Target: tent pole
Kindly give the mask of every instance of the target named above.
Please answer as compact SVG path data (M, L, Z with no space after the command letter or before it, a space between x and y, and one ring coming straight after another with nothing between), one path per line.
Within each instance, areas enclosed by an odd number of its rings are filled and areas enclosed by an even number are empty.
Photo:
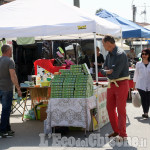
M133 37L131 40L131 49L133 46Z
M143 48L142 43L142 38L140 38L141 44L141 52Z
M98 84L98 69L97 60L97 56L96 43L96 33L94 33L94 45L95 59L95 68L96 80L96 84Z
M78 59L78 52L77 43L77 39L76 42L76 54L77 66L79 62Z
M98 128L98 132L100 132L100 122L99 118L100 120L99 112L100 114L99 110L98 99L98 70L97 59L97 55L96 42L96 33L94 33L94 45L95 59L95 65L96 79L96 93L97 97L96 101L97 109L97 116Z
M122 32L122 28L121 30L121 47L123 50L123 43Z
M54 43L54 41L52 41L52 55L53 55Z

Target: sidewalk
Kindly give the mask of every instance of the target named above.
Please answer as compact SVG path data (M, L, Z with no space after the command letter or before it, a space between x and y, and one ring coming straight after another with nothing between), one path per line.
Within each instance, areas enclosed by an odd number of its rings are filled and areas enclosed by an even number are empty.
M46 138L48 141L48 147L39 147L40 141L39 133L43 133L43 122L29 120L31 121L22 122L21 117L21 115L15 114L11 116L11 122L12 128L15 132L15 136L11 138L4 138L0 139L0 150L6 149L13 150L22 150L26 149L31 150L39 150L37 149L44 150L46 149L51 150L72 150L70 149L77 150L82 150L84 149L89 150L93 150L93 148L91 147L83 147L85 148L79 147L73 147L75 148L69 147L53 147L52 144L52 140ZM149 150L150 148L150 118L146 120L145 120L141 117L142 113L142 108L134 108L131 102L129 101L128 100L127 107L127 133L129 138L132 138L132 142L130 146L131 147L111 147L106 141L105 144L100 148L94 148L94 150L112 150L110 149L119 150ZM84 137L84 132L82 131L69 131L65 136L68 138L72 136L77 139L80 138L83 140L93 133L87 133L87 137ZM110 124L105 125L100 131L100 136L105 138L105 134L108 134L112 132ZM143 141L146 141L146 147L142 147L143 143ZM1 111L1 104L0 106L0 113ZM136 146L134 145L138 145L138 147Z

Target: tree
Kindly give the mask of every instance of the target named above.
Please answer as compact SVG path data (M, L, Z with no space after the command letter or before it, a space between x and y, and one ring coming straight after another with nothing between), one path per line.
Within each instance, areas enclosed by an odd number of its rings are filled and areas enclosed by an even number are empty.
M95 11L97 12L94 14L98 14L96 13L100 12L104 10L101 8Z

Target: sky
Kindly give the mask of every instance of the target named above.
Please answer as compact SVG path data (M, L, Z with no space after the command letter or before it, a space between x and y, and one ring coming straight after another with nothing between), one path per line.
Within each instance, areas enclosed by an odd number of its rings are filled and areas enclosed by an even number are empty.
M97 10L101 8L116 14L120 16L129 20L133 20L132 9L132 5L135 5L137 8L136 18L136 22L145 22L150 23L150 0L80 0L80 8L87 12L91 14L95 14L96 10ZM61 0L63 1L72 5L73 5L73 0ZM145 5L146 7L146 18L145 15L140 13L145 10Z

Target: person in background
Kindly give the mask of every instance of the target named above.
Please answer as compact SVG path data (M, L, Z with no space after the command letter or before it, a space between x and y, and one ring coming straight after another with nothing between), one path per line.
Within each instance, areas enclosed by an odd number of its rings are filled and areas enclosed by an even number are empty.
M98 72L99 72L102 67L102 66L104 62L104 58L102 54L101 55L99 47L96 47L97 53L97 58ZM92 62L91 65L92 69L93 67L93 72L95 72L95 55L93 54L91 62Z
M113 37L109 35L107 35L103 38L102 42L105 49L105 50L109 52L106 57L106 59L104 65L104 69L100 70L102 74L107 76L109 80L109 85L110 85L107 89L107 109L111 125L114 132L107 137L111 138L109 137L115 137L118 135L119 135L118 140L127 140L126 125L126 101L128 96L129 86L128 80L130 79L129 76L128 58L127 58L126 54L123 49L120 48L116 46L115 41ZM117 107L117 111L116 113L116 109Z
M129 54L128 52L127 56L130 60L134 60L135 57L136 59L136 55L134 49L135 48L131 48Z
M150 105L150 62L149 64L150 60L150 53L149 49L144 49L146 50L142 50L141 56L142 60L143 61L137 62L133 80L134 82L134 87L133 89L137 88L136 89L138 90L141 97L141 101L144 114L142 114L143 119L144 118L148 118L148 114Z
M65 61L66 65L66 69L70 69L70 66L75 64L70 60L70 59L69 55L66 55L66 60Z
M79 58L79 64L84 64L85 62L90 70L90 62L88 57L86 53L86 51L82 51L82 54Z
M0 138L7 137L11 137L14 135L14 131L11 130L10 122L9 120L10 118L11 108L13 97L13 84L14 84L17 90L18 94L18 96L22 97L22 91L21 93L20 87L18 83L18 81L15 70L15 65L13 60L11 59L12 55L12 48L8 45L3 45L1 49L2 51L2 55L0 58L0 71L0 101L2 105L1 121L0 128Z

